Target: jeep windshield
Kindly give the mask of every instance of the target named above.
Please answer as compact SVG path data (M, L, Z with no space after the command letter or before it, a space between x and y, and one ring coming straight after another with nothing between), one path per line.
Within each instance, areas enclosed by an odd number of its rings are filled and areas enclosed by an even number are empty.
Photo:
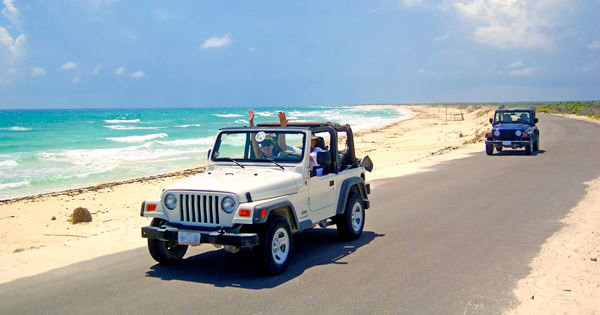
M291 131L287 132L267 130L261 131L252 131L236 130L234 131L225 131L220 133L216 140L213 152L211 155L211 160L217 162L221 161L248 162L265 162L270 163L274 161L278 163L300 163L304 152L305 134L298 131Z
M498 123L500 122L505 123L531 123L531 113L527 111L499 111L495 113L495 122Z

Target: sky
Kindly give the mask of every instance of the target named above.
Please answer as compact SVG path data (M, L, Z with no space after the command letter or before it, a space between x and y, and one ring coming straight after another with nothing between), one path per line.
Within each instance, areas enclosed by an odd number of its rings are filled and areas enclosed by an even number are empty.
M378 104L578 101L600 100L600 0L422 0L266 1L58 0L0 0L0 109L117 108L316 106Z

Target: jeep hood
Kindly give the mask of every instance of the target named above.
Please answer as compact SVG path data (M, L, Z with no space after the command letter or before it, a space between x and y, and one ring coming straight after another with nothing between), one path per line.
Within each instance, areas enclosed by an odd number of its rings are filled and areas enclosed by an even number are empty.
M523 130L527 130L532 128L533 127L529 124L525 123L511 122L502 122L504 123L500 123L493 125L493 130L501 129L505 130L510 129L518 130L517 129Z
M247 201L246 193L250 193L253 201L261 200L296 193L303 183L301 175L297 173L289 171L283 171L280 169L256 169L226 168L198 174L194 176L184 179L170 186L165 190L194 191L223 192L236 194L240 202Z

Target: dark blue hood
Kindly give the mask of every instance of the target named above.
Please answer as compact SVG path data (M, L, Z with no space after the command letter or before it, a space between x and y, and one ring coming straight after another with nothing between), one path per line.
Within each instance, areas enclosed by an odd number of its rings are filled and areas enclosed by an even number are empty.
M531 128L532 127L529 123L511 122L501 122L503 123L498 123L493 125L493 130L499 130L497 129L504 130L527 130Z

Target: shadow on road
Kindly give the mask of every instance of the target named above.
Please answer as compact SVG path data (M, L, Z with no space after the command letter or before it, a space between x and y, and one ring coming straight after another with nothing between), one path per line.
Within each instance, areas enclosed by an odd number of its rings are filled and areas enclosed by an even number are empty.
M494 153L493 156L527 156L526 151L524 150L513 150L509 149L507 150L502 150L504 151ZM538 150L540 151L533 152L532 155L533 156L544 154L547 151L543 150Z
M238 287L246 289L258 289L273 288L299 276L311 267L330 264L343 265L348 263L341 260L371 242L376 238L385 236L372 232L364 231L358 240L349 242L341 241L335 229L313 229L295 235L292 256L287 271L280 275L272 277L268 277L258 273L253 254L248 248L234 254L228 253L222 249L191 256L174 265L165 265L155 264L145 276L158 278L168 281L172 280L185 281L213 284L217 287ZM201 246L212 246L208 244Z

